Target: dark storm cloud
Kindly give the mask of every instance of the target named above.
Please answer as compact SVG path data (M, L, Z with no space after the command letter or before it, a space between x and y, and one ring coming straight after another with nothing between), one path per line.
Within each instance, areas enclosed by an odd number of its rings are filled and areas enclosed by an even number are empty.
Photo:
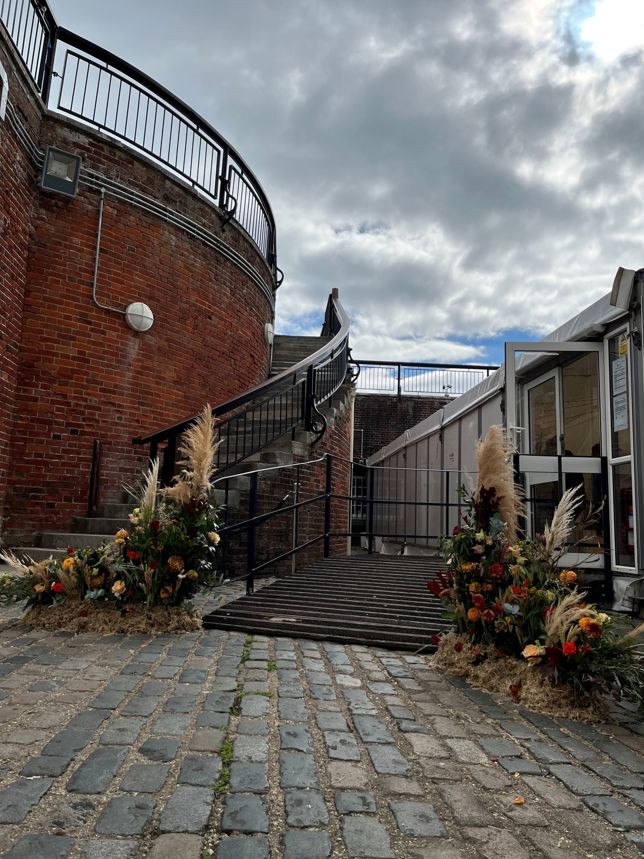
M264 184L277 217L280 264L287 276L278 298L278 320L283 326L309 330L331 287L337 287L354 320L354 352L393 359L460 360L485 358L463 339L495 336L510 328L545 332L607 291L617 264L640 267L641 216L634 205L641 194L642 120L634 106L643 73L642 57L635 52L609 67L601 66L576 39L579 16L589 12L588 0L328 0L239 0L235 4L193 0L177 3L115 0L105 21L102 4L76 0L53 0L61 22L136 63L198 109L238 148Z

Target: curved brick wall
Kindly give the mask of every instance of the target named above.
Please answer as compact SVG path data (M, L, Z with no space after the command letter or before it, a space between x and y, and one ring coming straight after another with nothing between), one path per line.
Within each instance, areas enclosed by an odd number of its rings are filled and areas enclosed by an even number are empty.
M269 355L264 336L264 324L272 320L271 302L251 276L214 247L139 206L107 195L104 210L97 298L101 303L120 308L137 299L150 304L156 318L152 330L142 335L130 331L121 315L95 307L91 298L100 191L83 183L75 200L35 190L38 175L17 143L12 125L0 121L0 255L13 261L10 271L3 266L0 281L0 349L4 350L0 380L0 405L9 419L0 426L0 484L4 480L4 531L14 541L39 529L68 528L71 516L85 514L93 440L102 440L101 501L118 495L124 481L132 481L145 460L145 450L132 447L131 439L196 413L206 400L219 403L267 378ZM271 290L270 274L263 260L241 229L229 224L223 232L217 215L189 189L115 142L58 117L49 117L29 130L40 150L51 144L82 155L84 169L143 194L196 221L244 257ZM26 86L14 74L8 96L25 125ZM4 170L6 163L19 163L21 170Z

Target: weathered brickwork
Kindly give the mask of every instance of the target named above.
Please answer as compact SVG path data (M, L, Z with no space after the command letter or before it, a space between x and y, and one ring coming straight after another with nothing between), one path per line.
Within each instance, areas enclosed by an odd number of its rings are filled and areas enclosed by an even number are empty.
M355 409L355 457L368 457L403 433L443 407L449 400L438 397L414 397L408 396L398 397L389 395L364 394L356 396Z
M31 209L35 190L35 173L28 157L18 143L6 118L0 124L0 534L4 515L7 483L12 470L9 453L12 419L15 408L15 396L18 383L18 370L21 338L22 314L26 280ZM38 132L40 114L36 99L22 83L11 56L0 46L0 62L7 73L11 106L35 136Z
M211 245L133 203L106 193L100 248L97 293L98 302L120 310L133 301L145 301L154 311L155 325L145 334L132 333L121 314L97 307L91 299L101 191L82 182L76 199L37 191L37 177L7 121L0 123L0 356L0 517L4 494L4 529L8 541L17 542L40 529L68 528L71 516L85 513L94 439L102 442L101 501L117 497L124 482L132 482L146 459L146 449L132 446L132 439L197 413L205 402L220 403L266 378L269 358L263 327L272 320L272 303L250 276ZM220 237L254 268L270 289L270 273L260 255L241 229L229 223L223 231L217 213L190 190L119 144L62 118L26 121L28 101L18 78L8 96L41 149L50 144L82 155L84 170L119 183L181 213Z

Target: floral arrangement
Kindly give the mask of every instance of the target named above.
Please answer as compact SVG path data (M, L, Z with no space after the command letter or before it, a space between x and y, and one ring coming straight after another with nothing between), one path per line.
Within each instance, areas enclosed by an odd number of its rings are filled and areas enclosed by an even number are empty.
M210 499L212 486L214 456L218 445L210 408L207 404L198 420L185 432L180 450L182 470L170 488L158 490L159 460L153 461L144 477L136 508L129 514L129 528L119 530L113 539L95 548L69 548L64 559L51 558L40 562L21 561L8 551L0 556L28 585L28 606L60 605L68 602L117 604L126 614L135 603L150 608L157 606L179 606L192 597L205 580L212 581L215 576L215 553L219 541L217 512Z
M585 601L586 594L577 589L577 572L558 567L580 503L577 487L566 491L540 539L518 539L517 524L523 512L520 491L514 486L509 445L500 427L492 427L477 449L479 476L475 492L462 491L467 510L463 522L441 546L448 570L427 584L430 591L444 603L460 637L450 645L468 656L474 664L496 657L513 657L546 674L553 685L567 685L576 696L589 696L596 692L623 696L642 704L644 697L644 667L635 659L635 638L618 638L612 631L610 616Z

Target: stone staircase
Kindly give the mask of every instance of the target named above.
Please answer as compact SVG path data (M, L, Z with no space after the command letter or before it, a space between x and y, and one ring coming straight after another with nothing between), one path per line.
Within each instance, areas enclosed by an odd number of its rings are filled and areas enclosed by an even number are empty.
M295 365L319 349L332 339L331 337L311 336L299 336L278 335L274 337L271 367L271 375L275 375Z
M268 407L259 403L249 410L245 424L238 437L232 436L225 438L221 447L219 473L231 475L259 468L292 463L294 456L306 456L310 449L310 435L302 430L289 433L267 445L263 444L262 435L266 433L266 427L279 417L286 417L295 406L286 399ZM18 556L27 555L35 560L64 556L68 547L97 546L113 537L117 530L128 526L128 515L136 504L133 499L123 496L119 501L100 504L96 517L74 517L69 532L45 531L34 536L34 546L16 546L13 550ZM277 335L274 340L271 376L295 365L316 351L332 338L326 337L294 337ZM227 464L236 460L237 451L243 448L244 440L248 448L260 446L260 449L232 467ZM337 394L322 410L328 422L332 425L338 404ZM236 503L239 489L245 487L228 481L227 505L231 506ZM217 503L224 503L224 491L215 492ZM285 392L290 385L288 381L284 387Z

